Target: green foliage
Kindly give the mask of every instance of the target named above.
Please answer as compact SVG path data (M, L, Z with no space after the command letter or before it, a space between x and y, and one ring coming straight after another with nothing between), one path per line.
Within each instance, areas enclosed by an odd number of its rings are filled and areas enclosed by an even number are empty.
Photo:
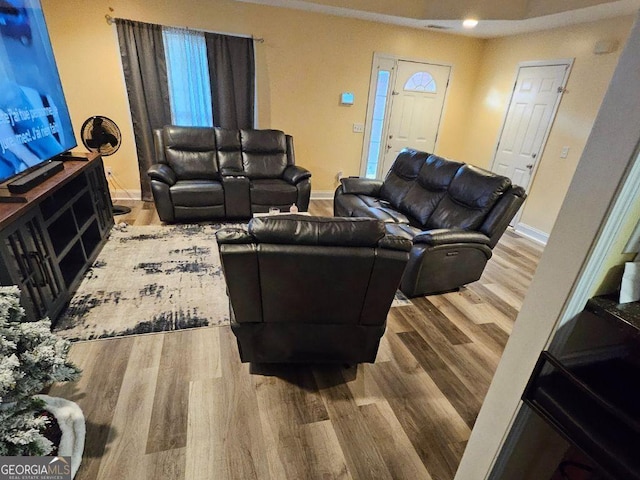
M82 372L68 360L69 342L51 333L49 318L34 322L26 321L24 310L20 304L20 293L18 287L0 287L0 455L46 455L51 451L52 445L41 433L46 426L47 420L38 414L42 409L42 402L32 397L54 382L77 380Z

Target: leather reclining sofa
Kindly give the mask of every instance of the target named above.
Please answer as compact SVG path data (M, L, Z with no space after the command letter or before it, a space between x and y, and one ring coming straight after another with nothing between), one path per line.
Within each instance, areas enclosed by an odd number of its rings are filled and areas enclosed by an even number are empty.
M245 362L268 363L346 363L374 362L381 337L385 331L387 315L409 256L410 240L387 235L383 222L364 218L354 219L283 215L253 218L248 224L248 231L240 228L223 229L216 234L231 307L231 328L237 339L241 360Z
M246 219L259 212L267 212L271 206L287 211L294 202L300 211L308 210L311 188L309 171L295 165L295 160L292 137L277 130L231 130L214 127L192 127L166 126L154 131L156 163L148 169L154 201L160 218L163 222L171 223L189 220L228 219Z
M409 239L413 242L409 261L400 285L401 291L411 297L453 290L480 278L487 262L491 257L493 248L526 198L523 188L512 185L510 179L467 164L457 162L416 150L404 149L399 154L384 181L359 178L344 178L334 195L334 215L345 217L371 217L385 222L388 232Z

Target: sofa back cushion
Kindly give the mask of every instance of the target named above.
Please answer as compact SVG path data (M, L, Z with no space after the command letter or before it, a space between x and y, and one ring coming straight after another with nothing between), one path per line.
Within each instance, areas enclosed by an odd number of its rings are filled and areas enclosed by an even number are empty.
M501 195L512 185L509 178L500 176L471 165L464 165L458 170L450 184L447 191L428 220L426 226L428 228L459 228L467 230L473 230L478 228Z
M367 218L313 217L295 215L256 217L249 221L248 231L258 242L265 243L300 245L314 245L356 247L377 247L378 243L385 235L385 228L383 223L378 220Z
M428 220L446 193L456 173L464 163L451 161L435 155L430 155L422 167L414 183L404 197L400 204L400 211L411 216L424 228Z
M217 148L217 157L220 170L224 173L236 172L239 174L244 174L242 159L240 135L240 131L236 129L225 129L216 127L215 132Z
M164 126L162 133L162 140L166 161L174 171L179 180L215 179L219 178L216 160L216 146L214 129L207 127L192 127Z
M275 130L252 130L244 129L240 131L240 136L242 151L242 160L244 171L247 177L252 178L281 178L288 164L286 135L281 131Z
M380 193L381 198L387 201L397 209L401 210L401 203L407 193L414 183L421 168L429 156L428 153L410 149L403 149L398 155L387 175L381 188Z

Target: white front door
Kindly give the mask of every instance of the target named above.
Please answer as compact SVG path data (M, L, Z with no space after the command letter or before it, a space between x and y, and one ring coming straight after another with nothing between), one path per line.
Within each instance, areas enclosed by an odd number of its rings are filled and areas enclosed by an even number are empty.
M433 153L435 148L451 67L410 61L398 60L394 86L390 99L391 105L389 113L386 144L382 153L383 157L379 178L384 178L400 151L406 147Z
M552 124L556 109L563 91L570 63L540 66L520 66L518 73L516 83L498 145L492 168L494 172L511 178L512 182L528 191L532 175Z

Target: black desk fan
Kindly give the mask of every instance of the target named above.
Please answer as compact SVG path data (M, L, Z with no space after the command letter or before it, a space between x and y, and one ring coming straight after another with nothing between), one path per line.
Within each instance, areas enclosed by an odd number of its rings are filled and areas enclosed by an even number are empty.
M121 132L117 125L110 119L104 116L94 116L87 119L83 124L81 130L81 137L84 145L88 150L99 153L102 156L109 156L115 153L119 149L121 142ZM115 215L127 214L132 210L127 206L113 205L112 212Z

